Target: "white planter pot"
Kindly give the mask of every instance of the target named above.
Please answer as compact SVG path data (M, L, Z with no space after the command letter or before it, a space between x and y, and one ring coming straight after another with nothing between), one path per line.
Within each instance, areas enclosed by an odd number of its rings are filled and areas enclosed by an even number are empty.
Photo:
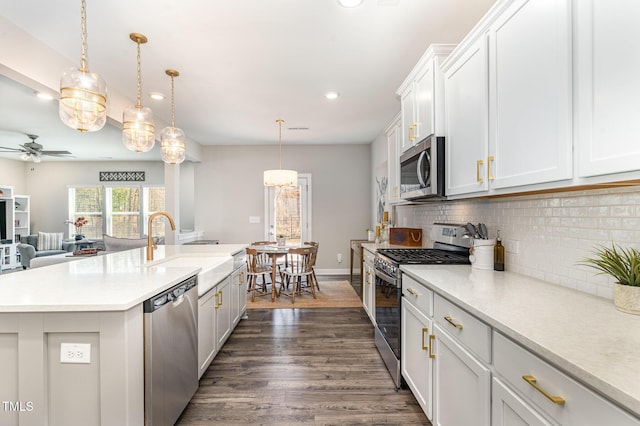
M640 315L640 287L623 285L615 282L614 287L613 296L614 304L618 310L627 313L638 315Z

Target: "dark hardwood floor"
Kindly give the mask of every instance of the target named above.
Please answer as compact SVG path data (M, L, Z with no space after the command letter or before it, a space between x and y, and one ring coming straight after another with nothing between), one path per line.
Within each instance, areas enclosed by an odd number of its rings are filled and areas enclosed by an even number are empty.
M280 425L303 424L327 425L368 424L417 424L430 425L410 391L406 389L396 390L374 344L372 325L362 308L250 310L248 319L242 320L200 381L200 387L176 424L185 425L276 424Z

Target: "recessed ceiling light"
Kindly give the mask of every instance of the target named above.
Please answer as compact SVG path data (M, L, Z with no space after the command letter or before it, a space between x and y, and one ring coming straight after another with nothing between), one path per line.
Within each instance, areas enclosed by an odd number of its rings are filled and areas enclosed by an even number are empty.
M338 0L339 5L346 8L353 8L358 6L362 4L364 0Z
M55 98L51 95L43 92L36 92L36 95L39 99L49 101L54 99Z
M325 93L325 98L330 99L328 100L333 100L337 99L340 95L338 92L334 91L330 91L330 92Z
M165 99L165 95L159 92L150 92L149 95L150 98L156 100L163 100Z

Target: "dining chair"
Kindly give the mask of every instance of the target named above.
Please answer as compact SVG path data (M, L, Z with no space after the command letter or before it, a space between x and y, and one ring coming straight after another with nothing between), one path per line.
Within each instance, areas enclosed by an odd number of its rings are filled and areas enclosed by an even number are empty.
M262 261L268 265L272 265L271 256L276 256L276 261L278 269L279 268L286 263L285 256L284 254L279 255L262 253ZM251 243L252 246L269 245L277 245L277 241L256 241Z
M312 279L318 291L320 291L319 284L315 272L315 262L317 258L317 252L319 247L319 243L317 242L311 241L307 241L302 244L312 246L316 248L316 253L314 257L313 258L313 265L311 266L312 270Z
M313 271L312 267L318 250L314 246L309 247L291 248L287 254L287 262L288 266L280 270L281 280L279 294L291 297L292 303L295 303L295 299L296 295L301 295L303 291L309 291L316 299L315 287L313 284ZM291 283L291 289L290 293L285 293L285 289L289 287ZM304 287L301 285L304 281L309 282L308 286Z
M266 277L271 277L272 270L271 263L267 264L261 263L261 254L254 248L246 247L246 254L247 272L248 280L248 287L247 291L251 293L251 301L254 303L259 284L259 278L262 278L259 296L270 294L267 290L268 283Z

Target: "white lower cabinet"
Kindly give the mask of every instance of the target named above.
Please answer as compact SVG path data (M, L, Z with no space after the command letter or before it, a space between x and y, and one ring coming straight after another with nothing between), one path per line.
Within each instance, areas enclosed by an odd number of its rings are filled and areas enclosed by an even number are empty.
M496 378L492 379L492 416L491 426L550 426L554 424L546 420L530 405L508 388L503 382Z
M363 307L368 314L373 324L375 325L375 279L373 261L374 255L367 250L363 250L363 255L364 259L363 266L363 288L362 293Z
M430 332L432 334L432 321L412 303L408 299L403 297L401 311L401 322L403 326L401 332L401 361L402 375L425 414L431 421L433 418L433 371L432 360L429 355Z
M213 288L198 299L198 358L199 378L203 375L216 354L216 340L215 336L216 324L216 319L217 289Z
M231 333L232 329L231 316L231 279L231 275L224 279L199 298L198 305L198 354L199 378L204 373L215 356Z
M243 315L246 311L247 303L247 291L246 268L246 264L233 272L231 276L231 320L232 326L237 325Z
M231 278L229 276L217 286L218 294L218 303L216 307L216 351L217 353L231 333Z
M636 426L640 425L640 420L631 416L611 403L566 375L540 358L494 330L493 340L494 358L494 367L496 375L503 379L506 384L521 396L523 400L538 412L545 415L558 424L565 426L599 425Z
M434 324L434 332L435 338L432 342L434 379L434 417L432 421L434 426L453 426L468 425L481 426L490 424L491 372L489 368L458 343L442 328L438 324Z

